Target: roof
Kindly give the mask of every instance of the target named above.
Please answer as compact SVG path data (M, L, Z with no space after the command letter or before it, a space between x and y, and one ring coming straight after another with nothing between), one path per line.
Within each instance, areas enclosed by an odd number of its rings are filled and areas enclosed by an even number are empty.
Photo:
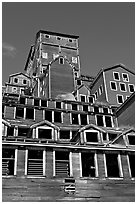
M91 88L95 83L103 72L109 71L109 70L118 68L119 67L123 68L124 69L134 75L135 75L135 73L129 69L124 66L126 65L121 64L117 64L115 65L110 67L104 68L101 69L91 84L90 87Z
M81 84L77 89L72 92L73 94L77 93L75 92L80 89L84 86L90 91L90 88L85 84Z
M127 98L122 105L121 104L117 110L116 109L116 114L117 116L121 113L122 109L126 108L126 106L130 105L133 100L135 100L135 92L131 94L130 97Z
M41 121L30 126L30 128L36 128L37 127L45 124L49 126L54 128L55 129L59 130L59 127L50 122L46 120L42 121Z
M18 76L16 75L21 75L21 74L30 79L31 79L29 76L21 72L20 72L13 74L9 75L9 77Z
M51 35L53 35L65 37L78 39L79 37L80 36L66 34L54 32L51 31L39 30L36 35L36 37L37 39L40 33Z

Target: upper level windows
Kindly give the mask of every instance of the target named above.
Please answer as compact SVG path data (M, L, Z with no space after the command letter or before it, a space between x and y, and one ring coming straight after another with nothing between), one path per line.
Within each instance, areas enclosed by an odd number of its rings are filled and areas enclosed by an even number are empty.
M117 86L116 82L114 82L110 81L110 86L111 90L117 91Z
M46 35L48 34L44 35L45 38L49 39L50 37L50 35Z
M128 141L129 145L135 145L135 135L128 135Z
M119 81L120 80L120 76L119 72L113 72L113 79Z
M59 64L64 64L64 58L60 57L59 60Z
M96 123L98 126L111 127L113 126L112 119L112 117L110 116L100 115L96 115Z
M129 86L129 92L133 93L134 91L134 85L132 84L127 85Z
M52 131L53 132L52 128L40 127L39 126L36 130L37 138L44 139L52 139L52 133L53 135Z
M82 102L86 102L86 96L84 95L80 95L80 101Z
M71 104L72 106L72 110L77 110L77 104Z
M129 82L129 77L127 73L122 73L122 78L124 82Z
M60 130L60 139L70 139L70 131L68 130Z
M14 78L14 83L18 83L18 78Z
M117 102L118 104L122 104L124 102L123 95L117 95Z
M120 90L123 92L126 92L126 84L124 83L120 83L119 86L120 86Z
M27 84L27 80L25 79L23 79L23 84L26 85Z

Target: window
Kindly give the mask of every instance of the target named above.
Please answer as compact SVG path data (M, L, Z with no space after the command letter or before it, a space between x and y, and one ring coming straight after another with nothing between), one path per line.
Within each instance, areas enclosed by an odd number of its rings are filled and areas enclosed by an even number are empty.
M96 116L97 120L97 125L100 126L104 126L103 117L102 115L98 115Z
M80 96L81 102L86 102L86 97L83 95Z
M47 59L48 59L48 53L42 52L42 58Z
M133 135L128 135L128 139L129 145L135 145L135 136Z
M95 160L95 154L93 153L81 153L82 167L82 177L96 177L96 173Z
M72 106L72 110L77 110L77 104L71 104Z
M92 131L93 132L89 131L86 131L85 133L86 137L86 141L89 142L94 142L92 143L97 142L98 142L98 132Z
M95 113L99 113L99 107L94 106L94 111Z
M73 40L71 39L69 39L69 42L73 42Z
M101 95L103 93L103 89L102 84L99 88L99 94Z
M30 128L22 127L18 127L18 136L20 136L27 137L27 136L29 129Z
M81 125L87 125L87 114L80 114Z
M34 119L34 109L26 108L26 119Z
M25 104L26 98L22 97L20 97L20 104Z
M68 177L70 176L70 172L69 159L69 152L61 151L56 151L55 154L55 175L59 177Z
M64 64L64 58L59 58L59 64Z
M108 136L110 141L114 140L117 136L117 134L113 133L108 133Z
M34 99L34 106L39 106L39 99Z
M113 72L113 78L114 80L118 80L119 82L120 78L119 72Z
M72 130L72 139L74 137L77 132L76 130Z
M41 150L28 150L28 158L27 171L27 175L32 176L43 176L43 151Z
M79 124L78 118L78 114L72 113L71 116L72 120L72 124L77 124L75 125Z
M14 168L15 154L15 150L13 149L2 149L2 175L5 176L14 175Z
M77 85L80 86L81 84L81 80L79 79L77 79Z
M14 78L14 83L18 83L18 78Z
M88 99L89 103L93 103L94 102L94 98L92 96L88 97Z
M23 79L23 84L27 85L25 84L27 84L27 80L25 79Z
M107 176L110 177L120 177L119 169L118 160L118 155L116 154L106 154L106 160L107 172Z
M107 139L107 133L102 132L104 133L102 134L103 138L103 141L106 141Z
M72 63L78 64L77 63L77 57L72 57Z
M129 77L127 73L122 73L122 77L124 82L129 82Z
M110 116L105 116L105 121L106 127L112 127L112 123L111 118Z
M45 100L41 100L41 106L43 107L47 107L47 101Z
M48 34L44 35L45 38L50 38L50 35L46 35Z
M133 93L134 91L134 85L132 84L127 85L129 86L129 92Z
M134 179L135 175L135 155L128 155L129 159L130 171L131 177L133 177Z
M60 139L70 139L70 131L68 130L60 130Z
M117 86L116 82L114 82L110 81L110 86L111 90L117 91L115 90L117 90Z
M43 139L52 139L52 129L51 128L49 129L50 128L38 127L37 130L37 134L38 138Z
M17 87L12 87L12 93L17 93Z
M8 127L7 132L7 136L14 136L14 127L12 126L10 127Z
M106 113L108 113L108 108L103 108L103 112Z
M24 108L16 107L16 118L23 118L24 116Z
M88 111L88 105L83 105L83 111L89 112Z
M98 97L98 92L96 90L95 95L95 99L99 98Z
M120 86L120 90L124 92L126 92L126 85L124 83L120 83L119 86Z
M56 108L61 109L61 102L56 102Z
M62 112L58 112L54 111L54 122L58 122L61 123L62 122L61 113Z
M61 38L59 37L57 37L57 40L61 40Z
M48 110L45 110L45 120L52 122L52 111Z
M117 102L118 104L122 104L124 102L123 95L117 95Z

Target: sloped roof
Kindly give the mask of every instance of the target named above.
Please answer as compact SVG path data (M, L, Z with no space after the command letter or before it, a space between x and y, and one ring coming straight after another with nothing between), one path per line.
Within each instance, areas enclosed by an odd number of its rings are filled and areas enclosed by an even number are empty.
M73 94L77 93L75 92L80 89L84 86L90 91L90 88L85 84L81 84L77 89L72 92Z
M42 120L44 121L41 121L30 126L30 128L33 128L44 125L45 124L49 126L54 128L55 129L59 130L59 127L50 122L46 120Z
M2 119L2 123L7 126L11 127L11 124L7 121L4 119Z
M17 72L19 73L15 73L8 76L11 77L19 75L23 75L28 78L31 79L29 76L21 72Z

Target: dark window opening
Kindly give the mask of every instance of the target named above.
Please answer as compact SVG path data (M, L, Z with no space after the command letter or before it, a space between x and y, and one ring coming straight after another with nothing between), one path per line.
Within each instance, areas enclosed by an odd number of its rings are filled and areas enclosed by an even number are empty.
M39 106L39 99L34 99L34 106Z
M17 83L18 83L18 78L14 78L14 82Z
M129 81L128 76L128 74L124 74L123 72L122 76L123 74L123 81L127 81L128 82Z
M104 126L103 120L103 116L99 115L95 116L97 117L97 125L100 126Z
M81 80L79 79L77 79L77 85L80 86L81 84Z
M59 37L57 37L57 40L61 40L61 38Z
M55 154L55 170L56 176L63 177L69 177L70 173L69 160L69 152L61 151L62 152L56 151Z
M114 82L110 82L111 86L112 91L113 90L116 90L116 83Z
M103 89L101 85L100 87L100 94L104 93L103 92Z
M99 113L99 107L94 106L96 107L94 107L94 112L97 113Z
M52 111L48 110L45 110L45 120L52 122Z
M81 98L81 102L85 102L85 96L80 96Z
M69 39L69 42L73 42L73 40L71 39Z
M24 79L23 82L23 84L27 84L27 80Z
M50 38L50 36L49 35L45 35L46 38Z
M60 139L70 139L70 131L64 130L60 130Z
M135 136L131 135L128 135L129 146L130 145L135 145Z
M45 100L41 100L41 106L43 107L47 107L47 101Z
M72 124L79 124L78 118L78 114L76 114L72 113Z
M117 97L118 103L123 103L123 96L119 95Z
M130 165L131 177L133 177L134 179L135 175L135 155L129 155L129 161Z
M108 108L103 108L103 112L106 113L108 113Z
M38 138L43 139L52 139L52 129L50 129L38 128Z
M27 136L29 129L29 128L22 127L18 127L18 136L20 136L27 137Z
M28 153L28 162L27 171L27 175L34 176L42 176L43 174L43 151L41 150L29 150Z
M26 108L26 119L34 119L34 109L32 109Z
M23 118L24 116L24 108L22 108L16 107L16 118Z
M120 177L119 172L118 159L118 155L116 154L106 154L106 158L107 172L107 176L110 177Z
M98 142L98 133L96 132L86 132L86 138L87 142Z
M87 115L85 114L80 114L81 125L87 125Z
M59 58L59 64L64 64L64 58Z
M95 95L96 100L98 96L98 92L96 90Z
M89 112L88 111L88 105L83 105L83 111Z
M105 116L105 119L106 127L112 127L112 124L111 117L107 116Z
M61 109L61 102L56 102L56 108Z
M27 98L21 97L20 98L20 104L25 104L25 99Z
M119 80L120 78L119 77L119 73L114 72L114 78L115 80Z
M74 137L77 132L78 131L73 130L72 133L72 139Z
M72 110L77 110L77 104L72 104Z
M94 102L93 97L89 97L89 103L93 103Z
M14 175L14 164L15 154L15 150L13 149L3 149L2 152L2 174L3 176Z
M103 140L106 141L107 139L107 134L105 133L103 133Z
M108 133L108 136L110 141L114 140L117 136L117 134L113 133Z
M14 127L8 127L7 132L7 136L14 136Z
M129 90L130 92L134 92L134 85L129 85Z
M94 153L81 153L82 165L82 177L96 177L95 161L94 157Z
M125 84L120 83L120 87L121 91L126 91L126 87Z
M61 123L62 121L61 116L61 112L54 112L54 122L57 122Z

